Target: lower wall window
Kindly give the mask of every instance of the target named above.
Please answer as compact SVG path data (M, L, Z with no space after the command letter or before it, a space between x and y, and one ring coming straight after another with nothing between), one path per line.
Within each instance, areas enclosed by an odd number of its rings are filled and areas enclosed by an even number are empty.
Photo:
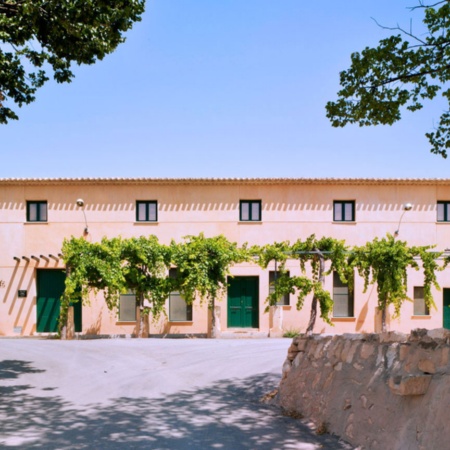
M169 321L173 322L177 322L192 321L192 305L188 305L185 301L181 296L179 292L174 291L170 294L169 299Z
M333 299L334 303L333 308L333 317L354 317L354 302L353 291L350 291L349 286L341 281L337 272L333 272Z
M119 300L119 321L124 322L136 322L136 295L133 293L129 293L127 294L121 294Z
M422 287L414 287L414 315L429 315L429 308L425 301L424 294L424 288Z
M273 271L269 271L269 294L272 294L275 290L275 283L276 281L275 274L276 272L277 279L281 276L281 272L277 271L277 272ZM290 304L289 301L289 294L285 294L282 298L277 301L277 305L280 306L286 306ZM287 272L287 276L289 276L289 272Z
M172 291L169 296L169 321L174 322L181 322L192 321L192 305L188 305L178 291ZM173 278L177 278L177 269L172 267L169 271L169 277Z

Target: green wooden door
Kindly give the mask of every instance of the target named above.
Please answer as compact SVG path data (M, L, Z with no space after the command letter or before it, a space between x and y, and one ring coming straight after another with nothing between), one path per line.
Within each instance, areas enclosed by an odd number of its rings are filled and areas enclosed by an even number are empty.
M81 332L82 330L82 302L80 297L80 300L70 305L74 307L74 331L77 332Z
M448 288L444 288L443 291L443 327L449 329L450 329L450 289Z
M62 270L42 269L37 269L37 332L57 332L58 324L58 320L60 312L60 299L64 292L66 272ZM70 305L74 307L74 329L77 333L82 331L82 304L81 299L77 302Z
M228 328L259 328L259 277L230 277L228 280L229 285L228 290Z
M65 286L64 282L65 278L65 273L63 270L37 269L37 332L57 332L58 324L58 319L60 312L60 298L64 291Z

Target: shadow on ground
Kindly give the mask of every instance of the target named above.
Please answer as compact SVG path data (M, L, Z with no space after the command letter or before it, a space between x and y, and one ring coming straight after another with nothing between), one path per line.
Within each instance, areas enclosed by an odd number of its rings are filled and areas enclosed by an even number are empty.
M309 430L307 426L298 420L281 415L278 409L259 403L260 397L274 388L280 379L272 374L262 374L244 379L227 379L197 390L181 391L175 394L159 398L118 398L105 403L88 405L83 409L57 396L36 396L29 393L30 386L0 386L2 396L0 406L0 448L43 449L193 449L197 450L208 449L232 450L247 449L299 449L303 450L322 449L347 449L352 448L331 436L317 436ZM2 361L0 365L1 383L12 377L19 377L21 372L34 371L26 361ZM144 394L146 386L141 386Z

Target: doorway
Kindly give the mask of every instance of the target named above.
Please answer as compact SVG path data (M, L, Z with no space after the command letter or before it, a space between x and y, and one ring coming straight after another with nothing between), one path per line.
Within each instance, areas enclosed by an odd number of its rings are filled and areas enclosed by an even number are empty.
M237 276L228 278L228 328L259 328L259 277L255 276Z
M58 321L60 314L60 308L61 304L60 299L65 291L65 279L66 277L65 270L49 269L37 269L36 277L37 287L37 302L36 306L37 312L37 319L36 326L37 332L43 332L56 333L58 330ZM82 306L80 300L72 306L74 306L74 322L76 332L80 332L82 327Z

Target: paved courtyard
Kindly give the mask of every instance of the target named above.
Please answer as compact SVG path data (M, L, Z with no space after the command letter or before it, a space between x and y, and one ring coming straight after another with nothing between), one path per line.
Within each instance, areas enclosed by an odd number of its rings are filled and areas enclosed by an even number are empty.
M259 399L277 386L290 339L217 340L195 339L123 339L68 341L25 339L0 339L0 447L28 449L202 449L236 450L245 449L298 449L303 450L352 448L330 435L317 436L308 426L307 422L284 416L275 408L262 404Z

